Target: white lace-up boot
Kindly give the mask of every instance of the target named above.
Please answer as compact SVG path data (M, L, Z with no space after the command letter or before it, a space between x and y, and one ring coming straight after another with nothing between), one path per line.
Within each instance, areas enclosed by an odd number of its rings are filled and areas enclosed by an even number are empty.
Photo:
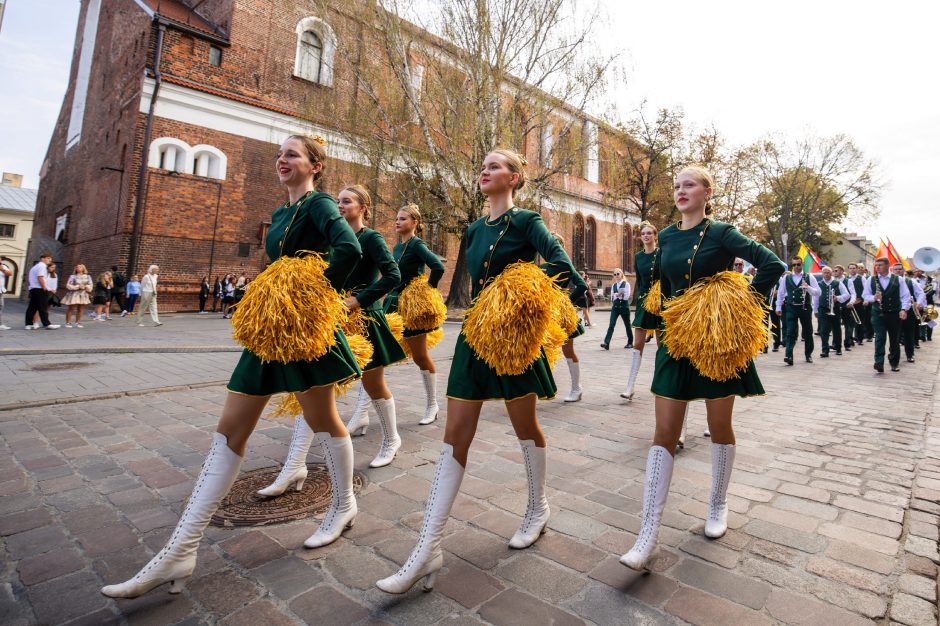
M398 572L391 576L377 581L376 586L387 593L400 594L407 592L419 579L425 577L424 590L430 590L433 586L437 572L442 568L443 556L440 546L443 531L464 475L464 468L453 456L453 446L445 443L440 454L428 498L423 523L418 541L407 561Z
M226 435L214 432L213 441L201 471L194 485L193 491L175 529L168 542L154 558L130 580L119 584L105 586L100 590L104 595L115 598L135 598L167 582L171 582L170 593L180 593L195 567L198 545L212 516L217 510L222 500L228 493L238 475L243 459L228 447Z
M436 390L437 386L436 373L421 369L421 373L426 393L426 409L423 417L419 422L420 425L427 425L432 423L438 418L439 406L436 399Z
M351 417L347 423L346 427L351 437L361 436L366 434L370 423L368 411L371 400L365 390L361 382L360 382L357 400Z
M382 440L380 451L370 464L372 468L384 467L391 463L402 443L397 430L396 408L394 398L388 399L376 399L372 401L382 429Z
M308 474L306 462L307 454L314 438L314 434L302 415L296 417L287 457L278 476L272 484L256 492L260 495L269 497L281 495L291 487L300 492Z
M637 570L645 569L657 546L658 532L670 485L673 467L673 456L662 446L652 446L648 454L645 483L643 508L640 531L633 547L621 557L620 562L628 567Z
M521 525L509 542L510 547L516 549L526 548L533 544L545 530L550 514L550 509L545 493L546 471L546 448L536 447L534 440L520 440L527 477L528 489L528 500L527 509Z
M635 392L635 383L642 360L643 354L641 351L634 348L631 351L632 358L630 371L626 390L620 394L622 398L632 400Z
M711 448L713 481L710 496L708 515L705 526L705 535L710 538L720 538L727 532L727 508L726 497L735 458L735 444L720 444L712 443Z
M576 362L572 359L566 358L567 363L571 379L571 389L568 395L564 398L564 402L576 402L581 400L582 396L582 389L580 383L580 363Z
M330 507L326 512L317 531L304 542L306 548L317 548L334 542L345 529L352 527L358 511L353 489L353 467L354 453L350 436L333 437L327 432L315 433L315 437L321 446L326 466L331 480L332 496Z

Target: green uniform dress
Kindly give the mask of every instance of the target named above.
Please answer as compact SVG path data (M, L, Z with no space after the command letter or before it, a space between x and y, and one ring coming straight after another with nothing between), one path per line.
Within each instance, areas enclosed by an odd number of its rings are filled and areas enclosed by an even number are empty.
M577 310L578 306L576 302L583 297L588 288L587 284L578 272L567 272L571 274L568 279L568 283L570 291L569 296L573 305ZM585 333L585 329L582 321L579 317L575 330L569 335L568 340L571 341ZM558 280L564 280L564 275L560 274L555 278Z
M652 285L656 262L659 252L658 248L651 253L647 253L642 249L635 254L635 266L637 303L633 321L633 327L654 331L659 329L661 322L661 317L646 312L644 306L646 296Z
M300 256L307 252L329 255L329 265L323 274L335 290L340 291L349 274L361 258L361 249L355 235L338 211L336 202L328 193L314 192L305 196L293 205L281 207L274 211L265 242L266 253L272 261L283 255ZM264 396L285 392L303 392L311 388L342 382L362 375L342 330L336 329L336 343L326 354L312 361L276 362L262 362L260 358L248 350L244 350L228 384L228 389L233 392L247 395Z
M548 275L554 277L567 272L567 277L572 281L577 274L563 248L549 231L537 213L519 208L512 208L493 222L484 217L471 224L466 233L466 261L471 280L471 296L475 300L485 286L511 264L520 261L535 262L538 254L546 261L541 266ZM500 376L481 359L466 342L463 331L458 337L448 380L447 397L475 402L496 399L508 401L534 394L543 399L554 398L556 387L545 352L522 374Z
M384 301L384 313L390 313L398 311L398 301L401 293L413 279L423 274L425 265L431 270L428 280L430 286L436 288L444 273L444 266L437 255L430 250L422 239L414 235L409 241L397 244L393 251L393 257L399 268L401 275L400 283L387 295ZM412 337L428 333L435 329L410 329L406 326L404 330L404 337Z
M392 333L386 320L380 299L392 289L400 283L400 271L391 254L384 239L377 231L363 227L356 235L362 249L363 258L346 280L345 289L348 294L355 296L361 307L367 332L367 338L374 348L372 360L364 367L364 371L393 364L406 359L406 354Z
M660 280L663 295L667 298L679 295L696 282L731 268L735 257L743 258L757 267L758 272L750 286L766 298L773 286L786 269L786 265L770 250L745 236L731 225L706 218L696 226L682 231L677 223L661 231L659 238L660 255L655 277ZM687 358L675 359L668 353L669 327L664 325L664 340L657 350L654 374L651 390L654 395L685 401L700 399L716 399L735 395L744 397L763 394L764 390L752 360L745 372L736 378L721 382L704 377Z

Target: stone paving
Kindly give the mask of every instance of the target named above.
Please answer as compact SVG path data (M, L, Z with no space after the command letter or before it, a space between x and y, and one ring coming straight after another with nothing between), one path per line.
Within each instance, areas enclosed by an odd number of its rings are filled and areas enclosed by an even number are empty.
M670 624L936 624L940 461L940 401L936 397L940 344L928 342L901 374L873 374L870 345L811 365L784 366L778 353L758 359L768 396L739 401L735 421L739 452L731 484L729 533L715 542L702 536L711 473L703 404L692 405L688 445L678 456L661 534L662 551L648 575L629 571L616 561L632 544L639 526L645 454L652 428L651 357L644 360L633 404L619 399L627 364L626 350L597 348L604 328L594 327L576 343L584 367L585 399L574 406L557 400L540 404L540 417L549 441L549 496L553 512L548 531L530 550L512 551L506 545L524 513L526 494L522 458L501 404L487 404L445 539L445 568L432 592L391 597L373 588L374 581L395 571L414 545L440 444L443 422L419 428L420 380L412 364L391 368L388 377L397 399L404 446L391 467L367 469L380 441L377 427L355 441L357 469L366 475L356 526L330 547L309 551L300 544L316 528L316 519L260 528L209 529L195 574L183 594L172 596L162 587L139 599L114 601L99 595L99 586L131 577L167 539L198 472L225 394L216 386L0 411L0 549L3 557L0 615L7 624ZM290 432L287 423L264 419L250 442L243 470L276 466L285 454ZM435 351L444 381L455 329L448 328L449 339ZM560 391L567 392L568 374L562 362L556 370ZM625 344L621 329L612 346ZM348 415L352 394L340 407ZM220 364L217 380L229 374Z

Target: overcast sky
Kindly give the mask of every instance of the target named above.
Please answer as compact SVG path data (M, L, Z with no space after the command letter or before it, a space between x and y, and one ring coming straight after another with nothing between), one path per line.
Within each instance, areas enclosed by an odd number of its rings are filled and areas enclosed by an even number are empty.
M621 96L628 106L647 99L652 107L683 106L688 120L701 127L713 124L734 143L748 143L769 132L827 135L844 133L854 138L866 154L878 161L888 186L882 200L882 216L876 223L858 228L872 238L887 234L906 256L922 245L940 246L935 187L940 171L940 84L936 78L938 53L936 27L940 20L940 1L890 4L868 0L792 0L774 3L735 0L647 2L603 0L610 19L601 45L622 45L629 78ZM27 187L38 186L38 175L66 86L79 6L79 0L8 0L0 37L0 170L24 174Z

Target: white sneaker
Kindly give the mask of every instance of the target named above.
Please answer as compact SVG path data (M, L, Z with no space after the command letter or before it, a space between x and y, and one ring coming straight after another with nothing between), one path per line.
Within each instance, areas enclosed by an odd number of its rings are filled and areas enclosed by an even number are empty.
M139 327L143 327L146 325L143 323L139 323L138 325Z
M75 328L83 328L83 325L76 323L75 326Z
M60 325L55 324L52 324L45 326L44 329L49 330L59 329L60 327Z
M71 323L67 323L63 326L66 328L72 328L72 324Z
M128 315L128 311L124 310L123 310L120 315L121 317L125 317Z
M23 328L26 330L34 330L36 326L32 325L27 325Z
M6 330L10 330L11 328L11 327L1 324L0 325L0 331Z

